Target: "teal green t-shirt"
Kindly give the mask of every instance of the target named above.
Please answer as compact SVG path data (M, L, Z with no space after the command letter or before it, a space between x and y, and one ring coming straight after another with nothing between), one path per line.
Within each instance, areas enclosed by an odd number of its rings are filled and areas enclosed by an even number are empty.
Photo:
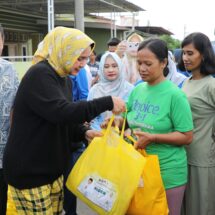
M146 83L139 84L131 93L127 103L127 111L128 109L127 120L130 128L134 129L138 128L145 132L151 133L164 134L176 131L183 132L191 131L193 127L192 115L188 101L184 93L176 86L169 81L165 80L157 85L151 86ZM147 146L146 150L148 154L154 154L158 155L159 159L162 178L164 183L165 189L170 189L187 183L187 159L185 150L183 146L180 146L162 143L152 143Z

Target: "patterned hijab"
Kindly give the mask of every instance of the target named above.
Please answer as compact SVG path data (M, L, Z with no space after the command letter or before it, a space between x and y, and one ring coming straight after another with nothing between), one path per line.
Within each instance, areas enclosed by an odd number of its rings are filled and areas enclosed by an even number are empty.
M64 77L70 74L71 69L74 64L77 60L80 55L87 47L91 46L94 48L95 44L94 41L81 31L77 29L62 27L55 27L51 32L46 35L44 39L39 45L37 50L34 55L33 62L35 64L43 60L47 60L50 64L61 77Z

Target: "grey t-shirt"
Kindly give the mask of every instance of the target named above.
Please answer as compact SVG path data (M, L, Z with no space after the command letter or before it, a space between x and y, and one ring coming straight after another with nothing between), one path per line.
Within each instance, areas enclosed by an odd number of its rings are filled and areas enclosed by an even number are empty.
M192 143L185 148L187 149L188 163L195 166L204 167L210 167L215 166L215 139L211 136L215 135L213 129L215 121L215 79L211 76L207 76L199 80L194 80L190 78L186 80L182 88L182 89L186 94L188 98L191 107L194 125L194 135Z

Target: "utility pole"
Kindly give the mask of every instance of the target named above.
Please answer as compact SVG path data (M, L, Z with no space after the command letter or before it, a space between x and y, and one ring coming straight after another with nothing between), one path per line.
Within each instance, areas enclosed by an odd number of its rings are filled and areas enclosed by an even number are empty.
M136 13L132 12L132 31L136 30L135 29L135 14Z
M112 12L110 13L111 17L111 23L110 30L111 38L114 36L113 31L113 16Z
M48 14L48 32L50 32L54 27L54 0L48 0L48 8L47 6Z
M82 31L83 33L85 29L84 22L84 0L75 0L75 28L76 28Z
M116 22L116 17L115 8L113 12L114 16L114 21L113 19L114 27L114 37L117 37L117 33Z
M186 25L184 23L184 39L186 36Z

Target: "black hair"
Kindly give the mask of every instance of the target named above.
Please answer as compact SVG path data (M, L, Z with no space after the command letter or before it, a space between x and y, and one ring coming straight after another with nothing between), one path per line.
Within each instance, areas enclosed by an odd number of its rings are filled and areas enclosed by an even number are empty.
M115 37L111 38L110 38L107 43L108 46L116 46L122 41Z
M92 51L94 49L95 45L95 43L91 43L90 46Z
M182 42L181 46L182 48L187 45L192 44L199 52L202 55L203 59L200 66L200 73L204 75L209 75L214 73L215 71L215 56L212 45L208 37L204 34L199 32L189 34L187 37L186 36ZM183 56L183 52L182 52L180 60L178 64L178 68L182 70L186 70L184 64L182 57Z
M101 53L96 56L96 61L99 62L100 62L101 58L104 53Z
M182 49L178 48L174 50L173 53L175 60L175 61L177 64L180 60L182 52Z
M152 53L153 52L159 61L162 62L166 59L167 59L167 63L168 61L168 48L166 42L160 39L156 38L150 38L140 43L138 50L139 51L145 48L149 49ZM168 63L167 64L166 67L165 67L163 72L165 77L168 75L169 71L168 66L167 68Z
M1 24L0 25L0 34L3 40L4 40L4 30Z

